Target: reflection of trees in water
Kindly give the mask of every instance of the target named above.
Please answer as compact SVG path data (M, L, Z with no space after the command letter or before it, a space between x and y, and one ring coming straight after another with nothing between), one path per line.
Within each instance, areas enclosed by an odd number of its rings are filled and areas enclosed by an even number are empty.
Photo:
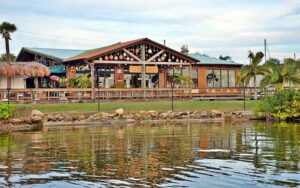
M273 154L263 158L263 162L267 163L270 160L275 160L275 166L278 171L285 169L293 171L299 171L299 165L300 151L299 141L300 133L300 124L285 123L285 122L269 124L260 122L254 124L255 132L264 135L260 139L256 138L257 142L260 142L258 147L262 149L261 153ZM268 139L267 142L261 139Z

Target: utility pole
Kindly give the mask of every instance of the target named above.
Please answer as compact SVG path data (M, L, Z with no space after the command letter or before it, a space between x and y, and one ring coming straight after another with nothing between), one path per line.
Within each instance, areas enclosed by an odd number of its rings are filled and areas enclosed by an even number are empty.
M265 61L266 63L267 53L266 55L267 47L267 42L265 38L264 41L264 53Z
M296 53L294 53L294 60L296 60Z

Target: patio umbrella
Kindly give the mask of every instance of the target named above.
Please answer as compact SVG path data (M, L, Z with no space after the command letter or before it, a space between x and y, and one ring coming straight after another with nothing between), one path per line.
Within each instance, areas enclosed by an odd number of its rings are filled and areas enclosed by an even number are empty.
M53 76L50 76L50 79L54 81L58 81L59 79L59 77L55 75L51 75Z

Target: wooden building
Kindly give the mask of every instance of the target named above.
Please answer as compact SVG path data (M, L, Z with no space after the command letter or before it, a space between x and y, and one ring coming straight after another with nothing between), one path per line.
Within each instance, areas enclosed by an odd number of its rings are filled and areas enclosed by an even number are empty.
M236 78L240 73L241 64L231 61L222 60L198 53L190 54L186 44L181 48L181 52L175 50L147 38L140 39L118 43L96 49L86 50L53 49L41 48L23 48L17 57L17 61L37 61L49 67L52 75L57 75L60 79L59 83L51 81L49 78L40 78L38 87L41 88L68 88L69 81L88 73L92 84L91 93L91 98L95 99L95 88L100 88L102 92L106 90L112 90L111 88L123 89L127 91L135 91L151 89L151 91L164 89L169 91L173 83L171 78L175 75L181 75L192 79L187 83L173 85L176 89L194 96L213 95L219 94L225 96L238 95L242 92L236 84ZM28 79L26 83L26 88L34 88L32 80ZM68 91L64 89L64 92Z

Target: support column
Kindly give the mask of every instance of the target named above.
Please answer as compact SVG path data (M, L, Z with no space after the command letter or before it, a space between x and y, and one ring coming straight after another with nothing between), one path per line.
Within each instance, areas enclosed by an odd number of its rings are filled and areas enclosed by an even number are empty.
M165 88L166 86L166 79L165 70L163 68L159 68L159 88Z
M145 54L145 46L143 43L141 46L141 49L142 47L141 52L142 68L142 82L141 84L142 88L146 88L146 77L145 79L146 75L146 69Z
M115 66L114 69L115 73L114 71L114 82L115 84L124 83L124 67L123 65L121 66Z
M94 75L95 72L94 63L92 63L90 64L91 68L91 78L90 76L92 91L92 97L91 95L93 101L95 98L95 73Z
M189 96L191 100L192 98L192 83L191 85L192 77L192 71L191 73L192 69L192 65L190 63L189 68L189 80L190 78L189 85Z
M203 67L199 66L198 69L198 81L199 93L206 93L206 87L207 87L206 83L207 81L206 76L206 72L207 68L205 67Z
M73 67L71 65L67 65L66 68L66 78L69 79L75 79L76 77L76 69L74 68L75 69L70 68Z

